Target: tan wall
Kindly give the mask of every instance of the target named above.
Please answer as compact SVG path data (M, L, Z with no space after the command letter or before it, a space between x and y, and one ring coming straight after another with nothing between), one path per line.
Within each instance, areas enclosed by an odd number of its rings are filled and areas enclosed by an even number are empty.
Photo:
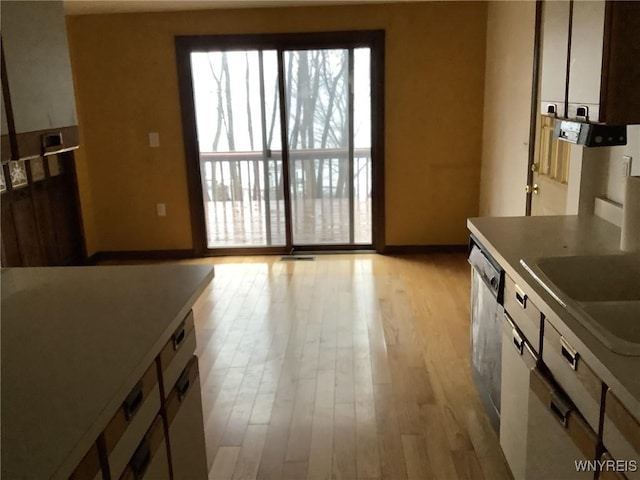
M81 188L91 191L96 250L191 249L192 244L173 36L185 34L261 33L371 29L386 29L386 237L388 245L439 244L465 243L467 236L465 218L477 214L478 206L485 49L486 5L480 2L430 2L386 5L237 10L78 16L67 17L68 29L87 176L80 176ZM149 149L147 132L160 132L161 148ZM167 203L167 217L156 217L155 203Z
M481 182L480 197L480 214L488 216L504 216L525 215L525 188L527 175L528 143L530 120L534 35L535 29L535 2L505 2L489 2L487 17L486 68L485 85Z

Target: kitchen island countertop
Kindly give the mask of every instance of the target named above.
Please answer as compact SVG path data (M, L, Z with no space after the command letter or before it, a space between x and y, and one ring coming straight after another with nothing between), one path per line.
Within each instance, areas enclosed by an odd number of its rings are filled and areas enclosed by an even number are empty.
M214 276L213 266L169 265L150 266L119 266L3 269L2 273L1 334L1 392L2 478L68 478L139 379L153 361Z
M467 223L470 231L505 270L508 275L518 284L527 286L527 293L535 304L541 307L544 303L561 322L555 328L572 343L605 383L616 391L623 402L630 407L636 416L640 416L640 357L620 355L609 350L586 328L551 296L527 271L520 263L520 259L576 255L594 255L621 254L620 247L620 228L596 216L582 216L484 217L470 218Z

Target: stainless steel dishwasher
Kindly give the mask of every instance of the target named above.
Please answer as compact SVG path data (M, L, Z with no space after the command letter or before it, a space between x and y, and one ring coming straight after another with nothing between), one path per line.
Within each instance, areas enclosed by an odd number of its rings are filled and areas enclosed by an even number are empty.
M488 254L475 237L471 235L468 260L472 267L471 276L471 349L473 378L490 421L494 429L499 433L500 421L501 373L502 338L504 279L504 272L498 263Z

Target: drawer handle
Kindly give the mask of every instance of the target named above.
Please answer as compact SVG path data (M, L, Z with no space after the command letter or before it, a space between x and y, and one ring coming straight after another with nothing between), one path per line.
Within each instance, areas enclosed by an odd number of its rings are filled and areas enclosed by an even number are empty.
M182 400L186 395L189 389L190 385L189 371L184 371L176 383L176 392L177 390L179 400Z
M571 409L564 401L557 396L555 392L552 392L550 399L550 409L558 421L563 427L567 427L569 412L570 414Z
M561 351L562 355L566 360L569 364L573 370L577 370L577 366L579 355L577 351L566 341L564 337L561 337Z
M143 397L143 386L142 381L139 381L131 392L126 398L123 404L124 411L125 415L127 421L130 421L133 417L142 403Z
M515 297L517 302L523 309L526 308L527 298L528 298L526 294L524 292L518 285L514 285L515 289Z
M516 330L516 328L512 329L512 337L514 346L520 355L522 355L524 350L524 342L522 338Z
M172 335L173 347L174 350L178 350L183 341L185 337L185 325L186 324L182 323L177 331Z
M133 471L136 479L141 479L145 472L150 462L151 458L150 443L146 435L136 450L131 460L130 464Z

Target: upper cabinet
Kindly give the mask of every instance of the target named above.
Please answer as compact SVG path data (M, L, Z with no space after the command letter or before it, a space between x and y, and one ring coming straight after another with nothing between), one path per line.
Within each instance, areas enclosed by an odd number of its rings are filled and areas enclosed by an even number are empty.
M541 64L540 97L542 101L541 113L554 113L561 117L566 116L566 90L569 35L570 1L551 1L545 3L543 7L543 13L541 37Z
M640 2L635 1L575 0L573 1L546 1L543 6L540 95L542 113L556 113L559 117L611 124L640 124L640 21ZM549 111L549 104L556 104L556 112Z
M3 74L13 117L14 131L8 133L15 136L14 159L26 158L68 150L78 145L77 119L70 60L68 50L65 19L62 1L3 1L1 21L2 45L6 70Z

